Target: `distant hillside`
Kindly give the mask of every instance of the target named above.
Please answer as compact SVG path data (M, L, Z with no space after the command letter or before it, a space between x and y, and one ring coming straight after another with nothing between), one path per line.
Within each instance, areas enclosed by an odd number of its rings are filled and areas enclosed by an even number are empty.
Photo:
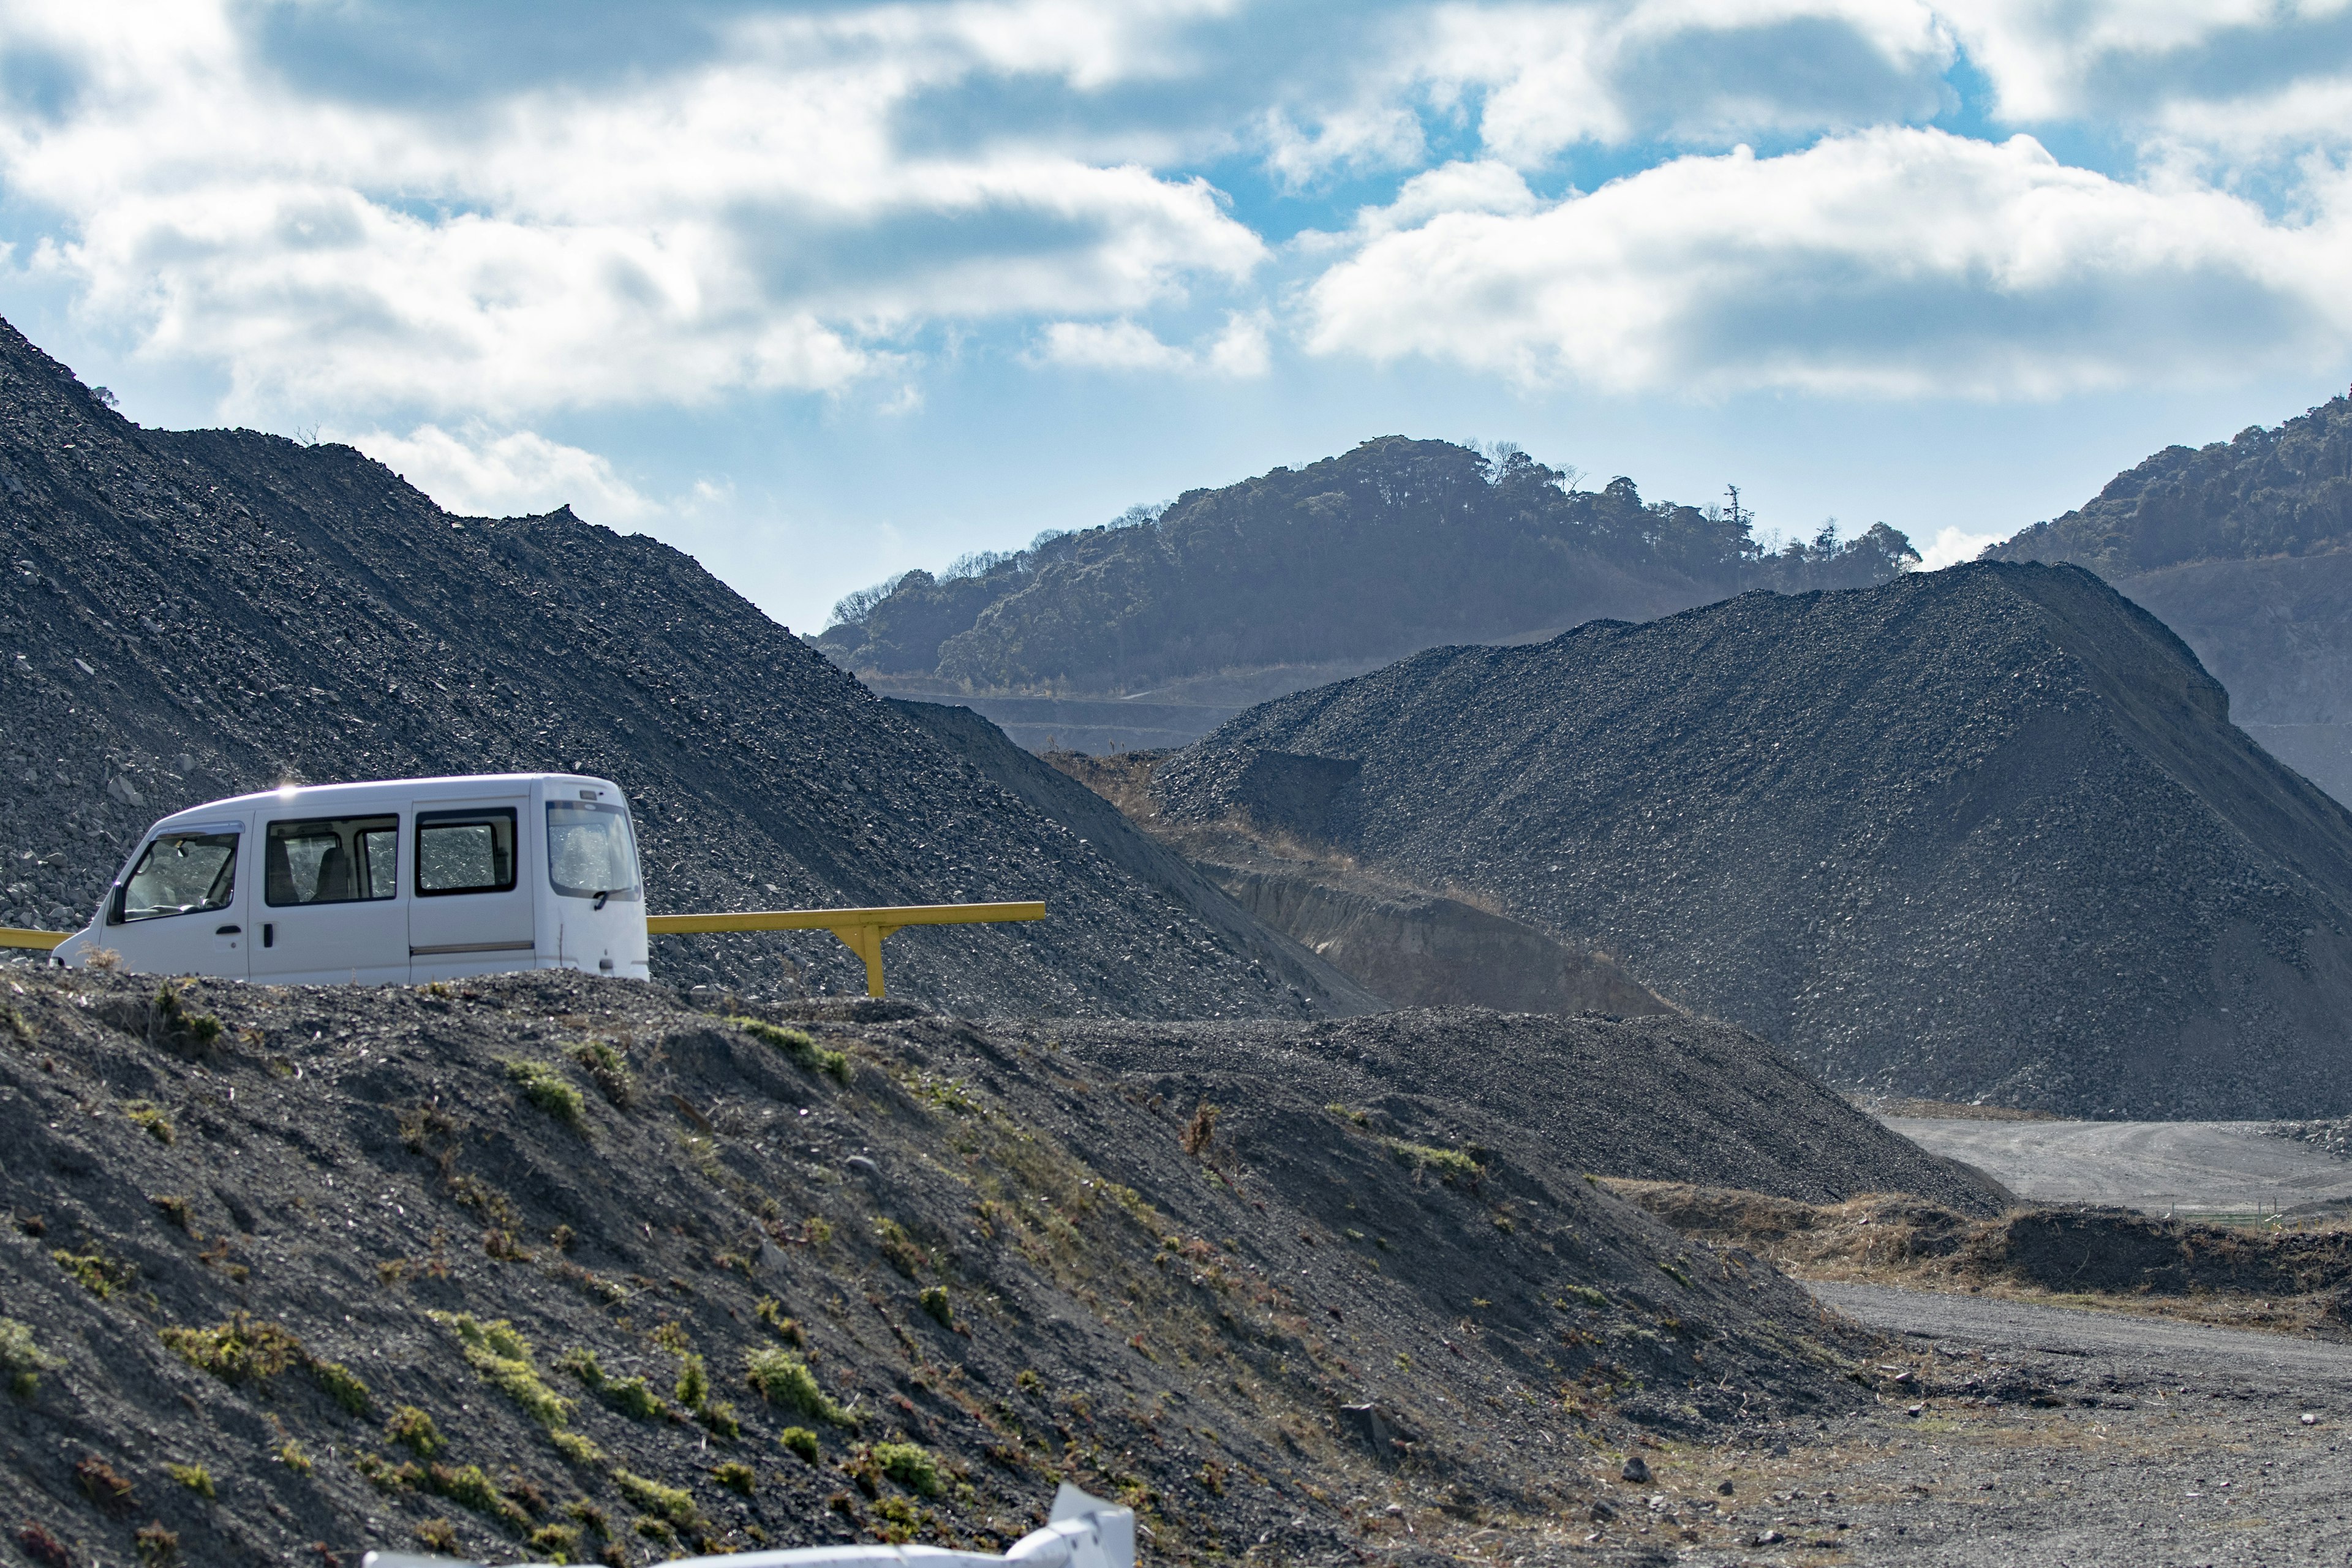
M137 833L169 810L279 782L576 767L616 778L635 801L655 910L1045 899L1053 917L1038 925L905 931L886 950L894 989L965 1010L1163 1016L1352 1011L1362 994L1309 955L1264 931L1205 883L1154 880L1143 844L1114 847L1007 787L936 729L888 707L678 552L556 513L496 521L455 518L356 450L238 431L146 431L109 411L66 370L0 323L0 742L11 786L0 802L0 922L52 927L85 921ZM656 974L765 994L864 988L862 965L831 937L657 938Z
M1285 467L1225 489L1189 490L1160 514L1048 539L1012 556L982 556L943 576L918 571L845 603L817 644L844 665L881 677L927 677L984 693L1054 688L1108 695L1210 676L1274 671L1275 690L1293 689L1438 643L1505 640L1604 617L1644 619L1750 587L1853 586L1884 580L1918 559L1902 534L1881 524L1845 542L1822 537L1768 554L1742 517L1643 498L1622 477L1598 490L1570 489L1562 474L1510 449L1493 460L1464 446L1391 436L1295 471ZM1081 731L1129 716L1075 712L1058 717ZM1057 714L1018 715L1051 725ZM1244 700L1269 695L1261 680Z
M1987 552L1989 560L2073 562L2092 568L2177 631L2231 694L2232 717L2265 746L2340 799L2352 802L2352 397L2338 397L2271 430L2257 426L2200 449L2171 447L2116 478L2082 509L2032 527Z
M2095 1115L2264 1117L2352 1107L2343 1019L2352 1014L2352 815L2269 757L2228 722L2225 694L2158 621L2076 568L1981 564L1908 576L1874 589L1787 597L1754 594L1642 626L1591 625L1539 647L1436 648L1363 678L1259 706L1158 768L1151 787L1168 816L1211 823L1235 814L1423 887L1454 889L1579 949L1603 951L1659 993L1783 1043L1832 1082Z
M1984 552L1987 560L2069 562L2087 566L2112 581L2191 563L2322 553L2352 546L2352 397L2338 396L2273 429L2250 426L2227 443L2170 447L2113 479L2084 507L2035 525Z

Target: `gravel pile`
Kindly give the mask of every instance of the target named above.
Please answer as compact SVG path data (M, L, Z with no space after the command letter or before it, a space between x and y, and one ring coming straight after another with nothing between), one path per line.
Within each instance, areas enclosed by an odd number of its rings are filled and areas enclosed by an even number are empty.
M0 984L0 1555L39 1531L79 1563L176 1560L208 1564L352 1563L363 1548L435 1545L491 1561L656 1562L681 1552L888 1540L998 1550L1032 1526L1064 1478L1137 1507L1149 1561L1359 1563L1403 1510L1497 1523L1584 1519L1595 1490L1588 1461L1654 1436L1770 1444L1871 1398L1847 1376L1883 1349L1748 1254L1687 1242L1585 1178L1586 1146L1472 1110L1429 1121L1392 1092L1358 1117L1323 1105L1342 1079L1241 1053L1123 1071L1087 1026L962 1024L898 1003L803 1004L747 1024L681 1005L667 986L544 973L424 988L194 986L159 1001L152 981L36 969ZM1477 1031L1446 1016L1429 1037L1449 1054L1475 1050ZM1486 1058L1512 1055L1517 1037L1487 1030Z
M278 783L573 767L615 778L635 804L654 911L1044 898L1053 916L1041 925L907 930L887 950L893 989L957 1009L1160 1016L1306 1015L1356 1005L1353 986L1248 920L1206 884L1152 881L991 778L930 730L889 708L676 550L554 514L499 521L455 518L356 450L237 431L145 431L105 409L63 368L0 323L0 922L59 929L83 922L139 832L168 810ZM864 991L863 965L827 934L656 939L656 973L754 994Z
M1659 994L1780 1042L1829 1081L1884 1092L2132 1118L2301 1118L2352 1110L2352 1065L2341 1022L2352 1010L2352 816L2229 724L2225 694L2166 628L2079 568L1980 563L1850 593L1746 596L1639 626L1596 623L1538 647L1439 648L1353 680L1258 706L1159 768L1152 785L1167 817L1207 823L1242 814L1423 887L1460 889L1576 947L1605 951Z

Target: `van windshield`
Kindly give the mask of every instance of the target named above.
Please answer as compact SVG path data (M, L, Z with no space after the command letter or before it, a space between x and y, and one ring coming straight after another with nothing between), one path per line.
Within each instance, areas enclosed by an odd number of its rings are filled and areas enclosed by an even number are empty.
M618 805L582 802L551 802L548 806L548 840L551 883L562 896L592 898L601 894L616 899L637 899L642 893L633 837L626 813Z
M239 834L195 832L162 835L150 843L115 898L110 924L227 908L234 899L236 862Z

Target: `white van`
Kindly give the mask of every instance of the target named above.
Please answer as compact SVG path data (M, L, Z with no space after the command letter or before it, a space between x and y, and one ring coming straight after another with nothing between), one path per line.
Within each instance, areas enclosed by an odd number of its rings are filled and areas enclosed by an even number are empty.
M112 950L128 971L241 978L266 983L422 982L526 969L566 968L640 979L650 974L644 890L627 801L609 780L536 773L287 787L194 806L157 822L127 860L91 924L54 949L58 962L79 966L99 950Z

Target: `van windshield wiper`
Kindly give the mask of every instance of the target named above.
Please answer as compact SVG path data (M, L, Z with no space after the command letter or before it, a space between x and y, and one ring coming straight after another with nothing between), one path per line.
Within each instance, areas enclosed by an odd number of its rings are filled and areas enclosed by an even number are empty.
M593 898L592 910L602 910L610 896L627 890L624 889L611 889L595 891Z

